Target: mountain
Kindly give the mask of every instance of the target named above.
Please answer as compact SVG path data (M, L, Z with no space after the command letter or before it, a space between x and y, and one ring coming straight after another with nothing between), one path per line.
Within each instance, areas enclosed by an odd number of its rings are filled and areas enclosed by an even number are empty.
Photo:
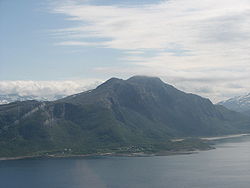
M249 131L249 118L239 113L231 111L220 105L213 105L210 100L196 95L183 92L163 82L158 78L154 77L137 76L124 80L116 78L112 78L100 85L95 89L50 102L26 101L0 105L0 156L11 156L15 155L63 153L78 154L117 151L137 151L148 150L152 151L160 147L166 150L175 150L178 148L191 148L195 145L199 148L201 143L192 140L188 142L172 143L171 139L177 137L190 137L220 135L224 134L239 133Z
M17 101L35 100L40 101L52 101L57 100L64 97L66 96L58 95L57 95L49 97L43 97L31 95L26 95L22 96L18 94L12 93L14 94L0 94L0 105L2 104L6 104Z
M248 94L243 96L239 96L232 98L229 99L218 103L220 105L222 105L231 110L243 113L247 115L250 115L250 93Z

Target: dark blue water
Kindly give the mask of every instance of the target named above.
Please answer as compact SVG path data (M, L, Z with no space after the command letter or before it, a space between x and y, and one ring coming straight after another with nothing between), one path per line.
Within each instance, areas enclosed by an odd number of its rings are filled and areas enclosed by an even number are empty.
M81 159L34 159L10 161L0 161L0 188L96 188L182 188L250 188L250 137L243 137L229 140L216 144L217 149L208 151L200 152L198 154L154 157L109 157Z

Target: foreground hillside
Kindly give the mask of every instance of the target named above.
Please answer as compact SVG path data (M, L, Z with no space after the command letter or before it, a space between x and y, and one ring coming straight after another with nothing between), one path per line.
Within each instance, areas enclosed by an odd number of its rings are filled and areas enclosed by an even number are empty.
M101 153L113 151L118 152L135 152L148 151L152 152L160 150L173 150L206 148L207 145L195 139L179 142L170 142L173 137L179 137L213 136L227 134L240 133L248 131L250 126L248 117L236 112L230 111L222 106L213 105L209 100L193 94L185 93L163 82L159 78L151 77L136 76L126 80L112 78L93 90L74 95L52 102L43 102L31 101L17 102L4 105L0 105L0 156L36 155L45 154L69 154Z

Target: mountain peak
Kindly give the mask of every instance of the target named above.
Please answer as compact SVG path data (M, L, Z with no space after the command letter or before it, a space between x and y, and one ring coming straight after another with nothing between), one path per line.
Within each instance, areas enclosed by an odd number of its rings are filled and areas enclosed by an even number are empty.
M217 103L221 105L222 105L231 110L239 112L242 112L246 114L249 114L250 110L250 94L248 94L241 96L237 96L224 101Z
M137 76L134 76L128 79L127 81L138 81L136 82L140 81L138 82L151 81L155 81L160 82L158 81L162 82L162 80L161 79L157 77L147 76L139 75L135 75Z
M154 85L165 84L160 78L156 77L147 76L139 75L135 75L137 76L133 76L126 80L121 79L114 77L113 77L109 79L99 86L96 88L100 88L114 86L115 84L128 83L138 84L143 85L152 84Z
M124 81L122 79L114 77L113 77L109 79L105 82L115 82Z
M120 83L124 81L123 79L115 78L117 77L113 77L109 79L97 87L97 88L101 88L109 86L112 86L113 84Z
M130 83L138 85L151 86L157 87L155 86L161 87L159 86L167 85L167 84L163 82L160 78L156 77L144 76L134 76L126 80L129 84Z

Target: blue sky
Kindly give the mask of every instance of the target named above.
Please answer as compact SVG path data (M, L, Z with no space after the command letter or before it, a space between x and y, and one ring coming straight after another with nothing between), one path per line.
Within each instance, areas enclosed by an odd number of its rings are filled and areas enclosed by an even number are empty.
M0 3L0 39L1 43L0 48L1 55L0 80L57 80L80 79L95 77L105 79L107 76L100 74L95 74L92 69L97 66L111 66L119 63L122 67L124 63L118 60L122 55L122 51L118 49L91 47L90 46L82 47L73 46L67 47L54 45L58 40L57 38L53 37L50 30L52 30L73 26L75 22L67 21L67 16L50 12L51 1L45 0L40 1L32 0L27 0L21 1L15 0L11 1L7 0L2 0ZM115 4L130 5L137 5L155 2L150 0L138 1L105 1L105 2L99 0L88 2L88 4L99 5L111 5ZM88 40L96 41L93 38Z
M97 65L101 60L104 65L108 62L113 62L119 52L112 50L112 56L109 55L111 50L107 49L81 48L80 50L76 47L68 48L55 46L56 39L51 36L50 30L61 28L67 26L72 26L71 22L65 20L65 16L49 13L48 9L49 1L37 1L33 0L15 1L9 1L1 1L0 22L1 26L0 35L1 44L0 48L1 56L1 69L0 80L60 80L82 78L91 77L91 68ZM98 54L103 57L106 54L105 58L101 58L95 55Z
M250 41L250 2L246 0L176 0L172 1L156 0L119 1L109 0L25 0L21 1L15 0L0 0L0 93L7 93L16 92L21 94L38 93L42 95L49 93L71 94L90 88L111 77L127 78L136 74L158 76L163 80L185 91L199 94L216 102L234 96L250 92L250 61L249 53Z

